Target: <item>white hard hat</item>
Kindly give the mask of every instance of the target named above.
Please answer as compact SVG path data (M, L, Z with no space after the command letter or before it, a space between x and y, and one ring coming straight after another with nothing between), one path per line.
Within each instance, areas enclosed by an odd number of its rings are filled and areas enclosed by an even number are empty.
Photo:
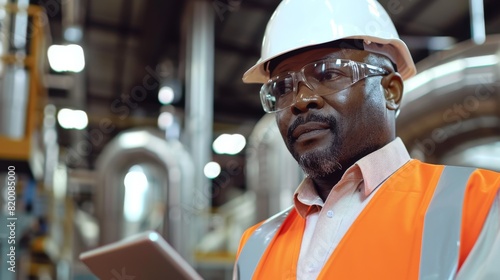
M364 50L385 55L397 65L398 71L405 80L416 74L416 69L410 53L405 43L401 40L390 17L381 5L375 0L283 0L276 9L267 25L261 49L261 57L254 66L244 73L243 78L244 83L265 83L270 79L266 66L270 60L286 53L306 47L318 45L343 39L360 39L364 41Z

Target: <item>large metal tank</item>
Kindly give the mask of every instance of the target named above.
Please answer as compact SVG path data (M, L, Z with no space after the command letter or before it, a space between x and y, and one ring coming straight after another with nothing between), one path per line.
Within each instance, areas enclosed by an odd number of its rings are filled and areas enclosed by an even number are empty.
M413 157L432 163L451 164L481 167L500 171L500 35L495 35L487 37L485 44L477 45L470 41L461 43L449 50L436 53L417 64L418 74L406 82L401 111L397 121L397 131Z

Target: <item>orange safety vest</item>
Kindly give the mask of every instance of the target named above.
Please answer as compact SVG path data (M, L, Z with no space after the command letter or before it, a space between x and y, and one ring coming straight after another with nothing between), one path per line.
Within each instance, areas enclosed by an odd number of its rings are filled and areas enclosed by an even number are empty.
M444 166L427 164L416 160L411 160L386 180L349 229L322 269L317 279L418 279L422 245L422 240L425 216L443 170ZM500 175L495 172L477 169L468 176L468 181L464 186L465 190L462 208L458 269L462 265L475 243L495 197L500 187ZM305 220L293 208L270 241L253 273L252 279L295 279L302 237L305 227ZM250 228L244 233L238 251L238 256L247 241L262 224L262 222Z

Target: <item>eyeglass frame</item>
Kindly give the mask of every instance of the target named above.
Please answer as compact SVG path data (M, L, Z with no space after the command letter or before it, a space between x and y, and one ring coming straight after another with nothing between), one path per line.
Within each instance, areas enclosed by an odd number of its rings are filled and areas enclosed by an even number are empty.
M316 64L325 63L347 64L351 66L351 83L340 89L322 94L320 93L315 93L320 96L324 96L336 93L352 86L358 82L368 77L388 75L391 72L383 68L362 62L354 61L349 59L331 58L324 58L304 65L299 71L290 71L281 73L273 77L266 83L262 85L260 92L260 97L263 108L266 113L275 113L286 109L296 104L299 87L299 82L305 83L303 84L312 90L318 89L308 81L304 73L306 67ZM285 94L283 95L293 94L293 99L291 104L279 109L273 110L267 105L269 96L275 98L275 96L264 92L264 88L281 77L289 75L292 76L293 88L291 92ZM343 77L349 77L348 75Z

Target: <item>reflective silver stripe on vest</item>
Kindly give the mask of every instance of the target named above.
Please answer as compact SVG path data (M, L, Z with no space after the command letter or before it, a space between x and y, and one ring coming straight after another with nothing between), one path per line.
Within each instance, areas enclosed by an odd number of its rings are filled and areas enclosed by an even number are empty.
M420 261L419 279L431 280L432 279L453 279L457 271L459 256L462 213L465 191L470 174L476 169L474 168L464 167L446 166L443 171L425 216Z
M289 213L293 209L293 205L283 211L267 219L249 238L242 249L236 265L237 273L237 279L244 280L248 280L252 279L253 274L268 245L271 241Z

